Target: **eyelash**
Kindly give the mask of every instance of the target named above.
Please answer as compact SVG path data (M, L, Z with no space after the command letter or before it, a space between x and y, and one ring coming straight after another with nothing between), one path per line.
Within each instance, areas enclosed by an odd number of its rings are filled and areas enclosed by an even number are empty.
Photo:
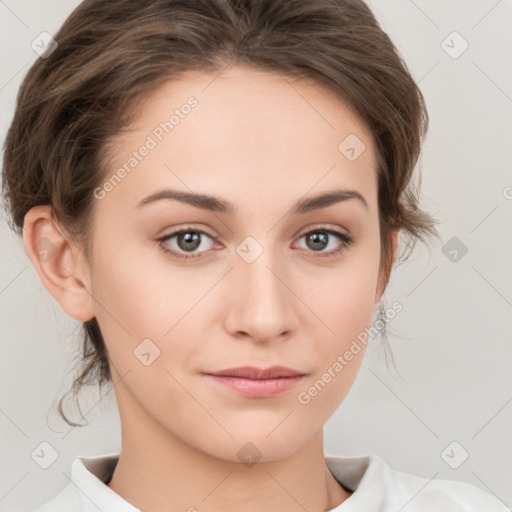
M340 246L336 249L332 250L327 253L319 253L313 257L318 258L329 258L344 253L345 250L354 243L353 239L343 233L328 228L324 226L321 226L302 234L299 239L305 236L313 233L322 232L333 235L340 240ZM204 230L193 228L184 228L157 239L160 243L160 247L163 252L172 257L183 260L190 259L201 258L202 253L195 255L184 255L173 250L164 245L164 243L179 234L192 232L208 236L213 240L217 242L217 239Z

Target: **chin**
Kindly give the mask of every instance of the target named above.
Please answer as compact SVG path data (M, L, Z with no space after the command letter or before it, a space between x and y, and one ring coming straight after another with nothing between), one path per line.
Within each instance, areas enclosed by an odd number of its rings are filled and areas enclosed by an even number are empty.
M254 427L249 431L231 431L234 437L225 443L219 440L218 444L214 444L216 447L215 453L211 453L211 445L208 451L211 455L228 462L240 463L245 464L250 467L257 463L272 462L285 459L291 456L300 450L308 441L308 439L299 435L299 432L293 432L289 429L283 429L280 435L275 431L270 434L268 429L258 429Z

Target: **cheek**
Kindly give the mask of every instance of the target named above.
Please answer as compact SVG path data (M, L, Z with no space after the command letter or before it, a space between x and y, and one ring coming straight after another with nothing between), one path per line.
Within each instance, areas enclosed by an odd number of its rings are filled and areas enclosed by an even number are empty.
M309 290L304 292L308 302L311 308L323 322L326 336L332 340L347 341L367 326L371 319L375 306L375 301L378 277L378 260L375 256L371 258L355 255L350 259L342 263L338 269L329 269L323 274L319 274L315 280L307 282Z
M352 271L340 272L339 278L331 281L327 290L313 297L312 309L321 312L321 321L311 332L316 344L311 359L315 360L314 371L297 391L296 399L300 412L310 418L316 418L314 423L318 428L334 413L349 391L358 373L364 358L369 327L374 309L376 279L372 271L368 272L368 266L363 265L359 271L352 267Z
M378 237L375 238L349 256L337 270L330 269L325 275L329 277L323 278L310 288L308 303L313 311L317 312L319 319L315 320L317 326L311 327L317 334L312 336L316 341L314 350L317 363L314 377L306 384L311 385L313 381L320 379L316 389L311 389L312 397L321 390L322 398L315 400L316 406L321 407L321 403L331 408L342 400L355 378L362 363L368 338L368 329L376 306L375 302L379 265L379 254Z
M178 269L172 272L164 264L164 256L156 245L152 246L147 239L143 244L131 233L122 233L119 229L114 236L103 236L99 232L95 244L93 283L93 292L97 317L103 319L103 323L117 335L121 333L123 338L131 338L134 344L138 338L153 337L161 338L185 314L187 306L197 294L197 285L189 286L192 275Z
M146 377L151 380L163 373L162 365L171 370L185 368L201 344L199 315L204 315L202 298L215 282L216 276L200 278L192 271L184 267L172 269L156 246L149 250L120 243L123 237L119 235L114 239L98 240L93 277L93 288L95 313L116 371L121 375L130 370L133 381L139 373L143 384ZM150 367L144 365L148 360L152 361ZM147 389L156 389L150 385Z
M325 382L337 382L331 387L331 393L324 393L324 399L328 399L328 396L340 398L335 388L341 390L348 389L355 378L364 356L366 336L371 320L374 309L375 287L373 280L362 282L356 275L352 274L350 279L345 279L332 283L331 287L328 292L318 299L313 308L321 312L321 321L315 329L317 335L311 334L316 341L314 352L318 363L316 367L315 378L321 378Z

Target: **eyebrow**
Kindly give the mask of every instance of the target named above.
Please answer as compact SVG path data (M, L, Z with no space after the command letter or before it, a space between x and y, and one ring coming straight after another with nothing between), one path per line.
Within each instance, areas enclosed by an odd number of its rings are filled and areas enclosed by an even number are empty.
M221 198L209 195L168 189L164 189L150 195L141 200L136 206L137 208L163 200L175 200L204 210L232 215L237 211L237 206L233 203ZM299 200L292 206L291 214L303 214L320 209L325 208L339 202L355 199L368 208L367 200L356 190L342 189L337 189Z

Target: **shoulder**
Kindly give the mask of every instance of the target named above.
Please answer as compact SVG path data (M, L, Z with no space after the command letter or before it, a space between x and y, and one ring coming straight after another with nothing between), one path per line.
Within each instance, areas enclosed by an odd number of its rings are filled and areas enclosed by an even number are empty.
M326 462L334 477L345 487L353 491L352 495L337 508L330 512L369 512L406 510L410 512L440 511L445 512L510 512L509 508L496 497L469 483L453 480L422 477L396 470L389 466L385 460L376 454L359 457L327 456Z
M40 506L35 512L96 512L100 511L133 512L140 512L137 508L130 504L108 487L106 483L110 478L119 457L118 452L92 456L79 456L74 459L71 468L71 474L67 485L54 497Z
M413 511L436 510L443 510L443 512L510 512L509 508L496 497L471 484L465 482L454 480L421 477L393 469L380 457L373 454L370 458L370 464L381 473L383 483L391 490L390 495L397 505L405 506L407 503L407 510Z
M58 494L38 507L38 508L32 512L82 512L83 508L79 497L72 483L70 481Z

